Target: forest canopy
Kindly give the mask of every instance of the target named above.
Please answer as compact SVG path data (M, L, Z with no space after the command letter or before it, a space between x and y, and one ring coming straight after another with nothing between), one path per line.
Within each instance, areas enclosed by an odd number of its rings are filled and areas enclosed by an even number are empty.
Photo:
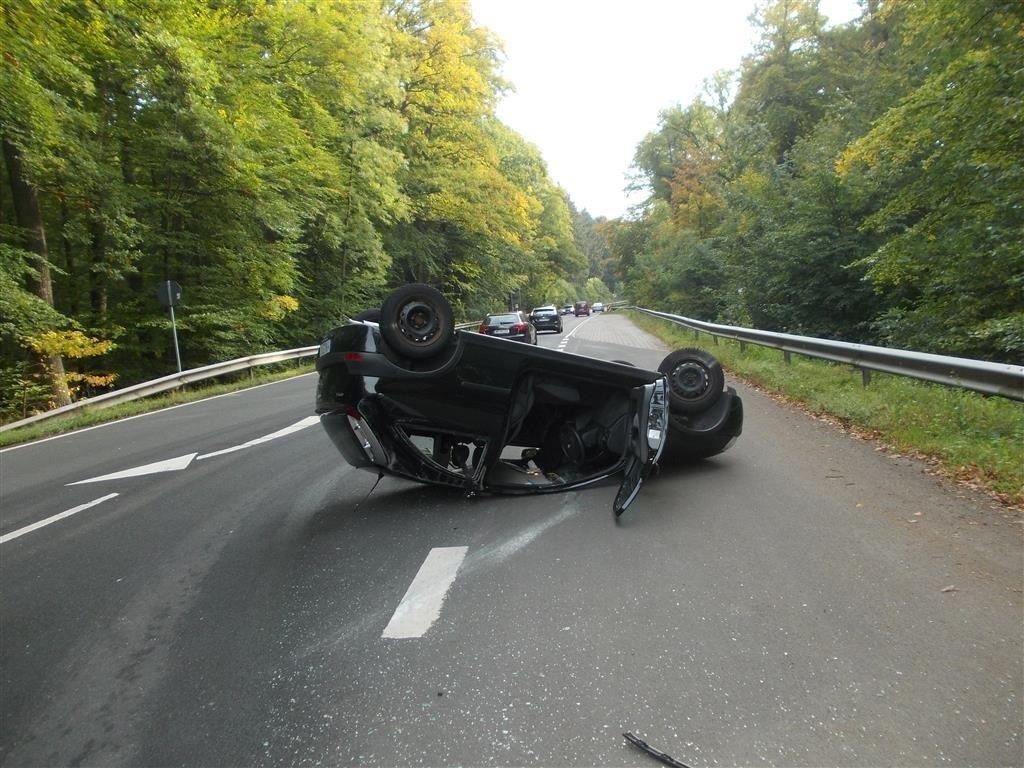
M760 42L735 73L720 73L708 81L705 94L688 105L668 108L636 150L634 185L650 194L635 219L612 222L609 239L629 296L640 305L661 307L706 320L943 354L1019 362L1024 356L1024 5L1016 0L866 0L861 19L830 28L813 0L778 0L760 4L753 19Z
M589 277L586 258L575 243L569 196L550 179L538 150L495 118L494 106L507 86L498 74L498 42L474 23L465 0L245 1L161 0L10 0L0 12L0 132L4 149L0 218L0 342L4 415L13 416L103 388L173 371L168 316L155 297L159 283L174 279L184 290L177 321L185 367L272 349L309 345L346 316L378 304L389 286L409 280L441 286L461 314L479 315L514 292L531 302L559 280L570 301Z
M830 27L813 0L762 1L753 17L759 41L735 73L714 73L700 99L668 108L636 148L634 185L649 198L630 218L595 220L549 177L541 151L496 118L495 108L505 90L497 38L473 21L467 0L9 0L0 7L0 413L5 420L174 370L169 318L155 296L160 283L174 279L184 290L176 318L185 368L263 351L314 344L328 327L379 302L390 288L410 280L438 285L469 320L513 300L524 306L619 297L706 320L972 357L1018 361L1024 357L1024 36L1024 6L1016 0L864 0L863 15L849 24Z

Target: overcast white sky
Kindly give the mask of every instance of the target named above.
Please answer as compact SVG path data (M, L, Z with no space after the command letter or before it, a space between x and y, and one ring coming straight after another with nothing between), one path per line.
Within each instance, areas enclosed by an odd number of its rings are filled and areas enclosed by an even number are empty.
M635 148L645 135L656 128L659 111L677 104L687 104L701 91L703 82L719 69L737 69L743 56L752 50L755 35L748 21L756 0L471 0L475 21L496 33L504 42L506 56L502 73L517 89L505 97L498 109L499 118L540 148L552 178L567 190L575 205L595 216L619 217L643 197L628 199L624 189ZM844 23L860 15L856 0L821 0L819 7L832 24Z

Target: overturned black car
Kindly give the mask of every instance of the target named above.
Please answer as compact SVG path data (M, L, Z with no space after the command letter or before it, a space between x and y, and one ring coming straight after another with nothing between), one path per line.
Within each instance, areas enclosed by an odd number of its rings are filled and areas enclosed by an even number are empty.
M672 351L653 372L625 363L595 359L455 329L452 308L440 292L424 284L403 285L389 295L379 312L371 309L330 332L320 347L315 366L319 374L315 408L327 433L346 461L355 467L463 490L513 494L557 492L593 483L621 472L624 476L613 507L617 516L634 500L642 481L658 461L686 461L712 456L728 448L742 432L742 401L732 388L726 388L720 363L699 348Z

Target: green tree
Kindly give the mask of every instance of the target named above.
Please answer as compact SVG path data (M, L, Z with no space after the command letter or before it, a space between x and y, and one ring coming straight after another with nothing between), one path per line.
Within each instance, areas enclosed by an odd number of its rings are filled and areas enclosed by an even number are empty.
M62 158L70 154L75 126L83 117L79 104L71 94L89 92L89 82L82 68L77 42L88 33L78 23L72 8L63 4L49 10L41 3L26 0L5 4L0 12L0 139L5 176L9 186L13 226L5 226L1 273L14 297L3 304L7 311L17 308L29 309L32 319L26 322L9 315L2 319L9 345L27 331L33 333L65 324L64 317L39 306L54 307L50 246L39 191L42 184L61 166ZM62 356L54 350L39 352L39 362L48 380L53 403L58 406L70 403ZM39 301L30 301L22 285Z
M608 219L601 217L595 219L585 210L579 211L570 205L573 233L577 248L586 260L589 275L599 276L607 285L614 286L617 281L615 270L617 265L610 248L602 226Z
M600 278L595 276L587 279L585 290L585 295L590 302L607 302L612 300L613 296L611 291Z
M1024 271L1021 267L1024 183L1020 160L1024 155L1024 96L1024 42L1021 37L1024 9L1018 2L959 2L931 0L906 4L901 55L906 69L920 74L919 83L843 154L838 167L847 178L863 173L869 192L883 200L878 211L866 219L865 226L885 239L880 247L860 262L878 287L895 297L896 304L878 323L890 343L945 353L1019 359L1024 352Z
M832 90L827 71L823 69L818 55L826 19L818 10L818 0L771 0L758 6L751 20L760 35L753 55L745 59L741 76L741 87L733 107L741 116L743 121L759 128L764 139L762 150L778 163L784 162L786 155L800 136L806 134L823 115Z
M849 140L842 124L822 120L809 135L798 140L790 151L789 163L761 173L750 170L729 184L727 198L730 212L719 232L727 272L743 298L744 314L758 328L857 341L873 340L872 322L882 301L864 278L865 268L856 263L877 245L877 238L859 229L865 213L859 189L837 177L833 161Z
M36 0L14 0L0 8L0 139L3 143L0 200L0 368L6 414L57 402L71 380L79 392L165 373L171 366L168 319L154 297L157 285L171 278L185 287L177 318L186 366L312 340L346 315L378 304L390 285L413 280L439 284L465 313L490 310L514 291L527 303L575 300L584 294L604 300L621 275L615 249L635 258L648 230L578 215L565 192L551 180L539 150L495 118L493 105L506 87L498 73L498 44L488 31L474 24L467 0L382 0L314 4L293 0L182 0L89 0L43 4Z
M394 3L390 11L395 21L403 92L399 111L407 126L403 151L407 162L401 185L410 202L411 219L388 230L386 246L395 261L395 273L402 281L439 283L458 303L474 291L477 281L493 273L505 247L518 247L529 224L529 203L501 172L494 134L493 104L501 84L496 75L497 45L486 30L474 26L466 3L449 0L433 0L421 3Z

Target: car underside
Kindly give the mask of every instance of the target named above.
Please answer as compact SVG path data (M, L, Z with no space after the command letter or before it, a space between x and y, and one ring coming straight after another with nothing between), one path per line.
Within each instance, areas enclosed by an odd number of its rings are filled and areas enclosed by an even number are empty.
M464 331L455 332L440 294L427 286L413 285L397 290L382 307L378 323L354 320L331 331L321 346L318 358L317 411L325 430L346 461L356 467L463 490L514 494L556 492L600 481L620 473L624 478L613 508L619 515L636 495L642 481L664 453L675 461L700 458L720 452L739 436L742 426L742 405L738 396L713 375L701 377L704 365L718 363L698 350L690 350L671 371L648 371L620 362L609 362ZM699 408L684 408L683 398L698 402ZM432 352L425 355L419 346L429 342Z

